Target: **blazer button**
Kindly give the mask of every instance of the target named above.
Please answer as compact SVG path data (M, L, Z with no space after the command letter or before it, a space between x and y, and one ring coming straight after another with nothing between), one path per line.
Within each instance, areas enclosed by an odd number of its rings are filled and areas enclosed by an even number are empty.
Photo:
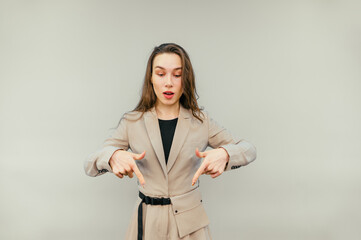
M231 169L236 169L241 167L241 165L234 165L236 166L232 166Z

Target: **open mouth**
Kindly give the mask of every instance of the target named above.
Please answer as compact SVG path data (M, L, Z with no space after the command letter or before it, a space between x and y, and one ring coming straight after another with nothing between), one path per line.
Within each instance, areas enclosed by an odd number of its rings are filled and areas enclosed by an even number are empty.
M163 92L163 95L168 99L172 98L174 94L175 93L170 91L167 91Z

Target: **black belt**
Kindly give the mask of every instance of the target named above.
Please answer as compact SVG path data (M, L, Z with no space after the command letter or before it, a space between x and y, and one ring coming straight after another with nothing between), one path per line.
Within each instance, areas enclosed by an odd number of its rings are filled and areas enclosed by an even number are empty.
M141 192L139 190L139 196L142 200L139 205L138 210L138 240L142 240L143 236L143 221L142 217L143 217L142 207L142 203L153 205L167 205L171 204L171 199L169 198L155 198L147 196L146 196Z

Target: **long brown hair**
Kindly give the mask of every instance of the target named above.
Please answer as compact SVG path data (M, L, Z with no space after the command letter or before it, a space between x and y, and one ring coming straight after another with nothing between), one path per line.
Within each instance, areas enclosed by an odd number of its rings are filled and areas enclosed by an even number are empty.
M155 105L157 97L156 97L151 80L152 75L153 61L155 57L159 54L166 53L174 53L178 55L181 59L182 67L182 77L181 77L183 93L180 98L180 104L186 109L191 109L193 116L202 122L201 114L203 117L203 113L201 112L202 108L199 108L197 100L199 97L196 90L195 79L193 68L189 57L186 51L180 46L174 43L164 43L160 45L155 47L148 60L142 91L141 99L133 111L138 111L143 113L149 110Z

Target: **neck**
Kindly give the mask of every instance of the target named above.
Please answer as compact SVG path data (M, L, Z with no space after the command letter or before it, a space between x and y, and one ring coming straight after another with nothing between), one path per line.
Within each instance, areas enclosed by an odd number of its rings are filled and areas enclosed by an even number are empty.
M178 117L179 116L180 106L179 101L177 104L171 105L163 105L157 104L156 103L155 108L157 115L158 119L167 120L174 119Z

